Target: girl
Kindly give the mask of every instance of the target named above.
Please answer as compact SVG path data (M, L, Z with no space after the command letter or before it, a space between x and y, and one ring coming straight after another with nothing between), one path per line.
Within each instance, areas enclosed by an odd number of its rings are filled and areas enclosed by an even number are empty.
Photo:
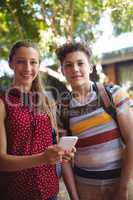
M41 87L39 77L39 55L36 45L28 41L18 41L12 48L9 55L9 63L10 67L14 72L14 80L12 86L0 97L0 199L3 200L53 200L57 199L58 187L58 179L55 167L56 162L60 161L60 162L68 160L73 157L73 153L66 153L57 145L53 145L53 131L56 126L56 124L51 106Z

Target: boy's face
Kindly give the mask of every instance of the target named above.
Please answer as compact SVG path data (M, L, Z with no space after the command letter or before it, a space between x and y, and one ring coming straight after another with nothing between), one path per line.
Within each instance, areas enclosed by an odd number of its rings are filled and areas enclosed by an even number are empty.
M73 89L78 87L82 87L88 85L89 81L90 81L89 76L92 71L92 67L91 64L90 64L86 54L84 52L80 51L74 51L76 52L68 53L66 56L63 62L62 67L62 71L67 80L70 84Z

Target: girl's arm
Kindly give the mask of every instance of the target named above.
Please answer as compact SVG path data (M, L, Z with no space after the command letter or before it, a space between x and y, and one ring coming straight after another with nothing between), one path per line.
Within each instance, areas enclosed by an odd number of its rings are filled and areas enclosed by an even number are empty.
M13 171L25 169L35 167L44 164L54 164L58 161L62 161L62 155L64 155L64 151L59 147L56 145L51 146L44 152L32 155L23 156L19 156L11 155L7 154L7 140L6 135L5 122L6 112L4 104L2 100L0 100L0 170L3 171ZM68 159L70 159L69 157Z

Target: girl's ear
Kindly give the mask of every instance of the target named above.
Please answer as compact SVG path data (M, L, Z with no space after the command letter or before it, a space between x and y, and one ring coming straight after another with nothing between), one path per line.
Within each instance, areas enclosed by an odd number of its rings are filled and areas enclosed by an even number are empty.
M9 63L9 67L13 70L14 70L14 67L12 63L10 61Z

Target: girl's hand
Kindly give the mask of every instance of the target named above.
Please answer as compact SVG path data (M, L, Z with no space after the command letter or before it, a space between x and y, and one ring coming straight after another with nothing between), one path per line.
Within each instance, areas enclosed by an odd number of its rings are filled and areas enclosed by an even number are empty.
M45 163L50 165L54 165L55 164L59 161L62 162L63 157L65 153L65 151L60 147L56 145L51 145L53 146L49 146L44 153L44 157L43 158Z

